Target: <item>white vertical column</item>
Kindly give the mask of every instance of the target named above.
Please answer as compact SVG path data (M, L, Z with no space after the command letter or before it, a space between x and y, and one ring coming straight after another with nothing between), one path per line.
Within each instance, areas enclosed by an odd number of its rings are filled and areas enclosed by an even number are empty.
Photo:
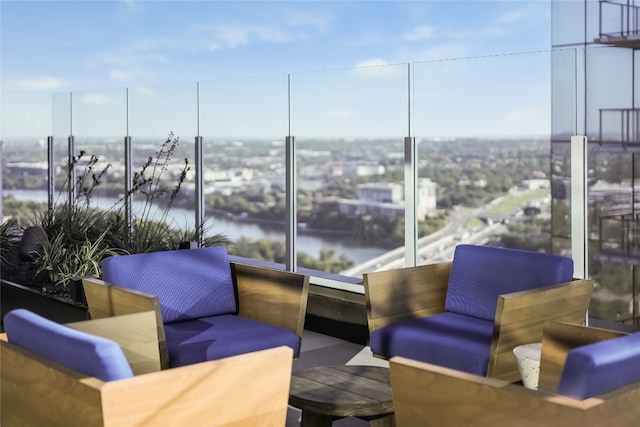
M285 140L286 152L286 193L288 209L286 211L286 244L287 254L286 269L289 271L297 271L297 251L296 247L297 237L297 196L296 173L296 161L295 138L292 136L287 136Z
M588 225L587 162L587 137L583 136L572 136L571 141L571 242L572 256L574 263L574 277L584 279L588 278Z
M405 267L418 265L418 238L417 215L418 196L417 193L417 152L415 138L411 137L405 137L404 142L404 152L405 156L404 169L405 188L404 192L405 206Z

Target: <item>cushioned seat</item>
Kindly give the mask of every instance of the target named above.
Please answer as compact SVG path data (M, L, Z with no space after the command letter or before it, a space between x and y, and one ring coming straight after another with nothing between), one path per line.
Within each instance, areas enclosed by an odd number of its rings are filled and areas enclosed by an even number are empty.
M388 359L397 355L475 374L515 380L519 378L516 362L511 352L514 346L540 340L544 320L559 320L575 323L584 321L593 287L592 280L573 280L573 260L563 256L503 248L461 244L456 247L453 260L449 262L364 274L364 280L371 351L377 356Z
M171 366L181 366L199 362L203 360L213 360L231 356L274 347L274 343L287 346L293 349L299 350L299 337L290 330L234 315L218 315L194 320L175 322L165 324L165 331Z
M437 315L410 320L388 326L377 331L371 335L370 347L376 354L389 354L398 355L417 360L428 360L432 363L485 376L487 368L493 328L493 322L482 319L473 318L455 313L444 313Z

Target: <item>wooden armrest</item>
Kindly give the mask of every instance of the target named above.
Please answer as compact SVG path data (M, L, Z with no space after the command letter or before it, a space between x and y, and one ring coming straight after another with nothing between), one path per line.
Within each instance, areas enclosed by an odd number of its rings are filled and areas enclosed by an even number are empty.
M280 347L138 376L122 380L107 382L83 374L4 341L0 341L0 349L2 361L1 380L1 425L18 425L64 427L121 427L170 425L181 426L206 425L211 426L250 425L281 426L285 425L293 352L287 347Z
M152 311L144 312L65 324L69 327L113 340L119 344L132 369L134 375L159 371L161 367L158 342L156 313Z
M451 262L438 263L363 274L368 325L370 333L387 325L410 319L429 316L444 311L445 300L451 266Z
M232 262L231 266L237 291L238 305L238 315L288 329L292 331L302 338L309 290L309 276L297 273L250 265Z
M100 387L104 383L96 378L90 377L5 341L0 341L0 357L2 362L0 390L1 425L14 426L21 426L82 427L102 426Z
M168 368L169 364L169 360L163 321L159 301L157 296L115 285L96 278L83 278L82 281L90 314L91 320L144 312L153 311L156 317L158 344L162 369Z
M593 343L626 335L628 334L623 332L566 323L550 321L544 323L543 330L542 345L542 349L538 389L552 393L556 392L568 352L575 348Z
M395 356L390 362L390 378L394 402L395 419L397 427L423 426L446 427L462 426L521 427L559 427L574 426L593 427L607 425L622 427L635 426L640 415L640 405L636 404L640 396L640 383L636 383L600 396L580 401L566 397L530 389L493 378L484 377Z
M293 356L293 351L287 347L279 347L237 356L170 369L133 378L109 383L103 391L105 426L224 426L239 425L285 426Z
M543 325L545 321L551 320L577 324L584 323L593 288L593 281L588 279L579 279L566 283L502 295L498 299L494 324L494 328L487 376L495 377L509 381L516 381L520 380L516 359L512 352L516 346L530 343L541 342Z

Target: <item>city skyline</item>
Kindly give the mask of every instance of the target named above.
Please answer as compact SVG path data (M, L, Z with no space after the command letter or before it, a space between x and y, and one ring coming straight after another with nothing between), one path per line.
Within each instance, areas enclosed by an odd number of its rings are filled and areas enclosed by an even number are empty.
M436 136L459 133L460 112L469 123L469 135L548 134L550 99L549 85L550 2L536 1L271 1L198 1L194 2L128 1L3 1L0 5L2 25L2 134L13 135L26 126L53 127L12 112L27 111L33 116L48 112L40 94L71 92L85 94L83 102L106 103L105 95L125 87L138 92L195 82L210 82L217 88L224 87L228 79L238 79L250 89L254 80L278 80L278 97L286 97L286 86L280 89L287 74L293 73L293 83L304 82L301 92L319 102L309 113L315 134L332 127L337 135L361 135L362 129L348 129L347 122L360 120L356 127L370 129L371 135L407 135L405 127L384 129L382 119L365 95L353 94L360 97L350 104L340 99L318 99L328 82L337 94L355 88L395 91L390 102L406 108L407 64L411 64L415 82L436 82L424 96L430 104L424 114L437 117L428 127ZM25 98L31 105L15 106ZM488 127L486 113L494 113ZM269 109L268 100L259 100ZM277 129L276 135L287 133ZM420 93L412 94L419 101Z

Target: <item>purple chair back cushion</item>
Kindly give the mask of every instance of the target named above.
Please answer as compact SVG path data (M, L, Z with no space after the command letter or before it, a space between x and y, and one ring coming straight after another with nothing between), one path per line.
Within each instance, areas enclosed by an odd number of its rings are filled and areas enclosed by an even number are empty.
M568 353L557 390L559 394L582 400L603 394L632 383L640 381L640 331L632 334L576 348Z
M116 256L108 257L102 261L102 272L104 280L113 284L140 291L158 296L162 315L163 323L167 323L223 314L233 314L237 311L235 291L226 247L206 247L201 248Z
M494 247L463 244L456 247L451 270L445 304L446 311L457 313L493 321L499 295L568 282L572 280L573 270L573 260L565 256Z
M133 377L130 366L119 345L114 341L70 328L47 319L25 309L17 309L5 314L4 323L8 341L13 344L38 354L72 369L104 381L110 381Z

